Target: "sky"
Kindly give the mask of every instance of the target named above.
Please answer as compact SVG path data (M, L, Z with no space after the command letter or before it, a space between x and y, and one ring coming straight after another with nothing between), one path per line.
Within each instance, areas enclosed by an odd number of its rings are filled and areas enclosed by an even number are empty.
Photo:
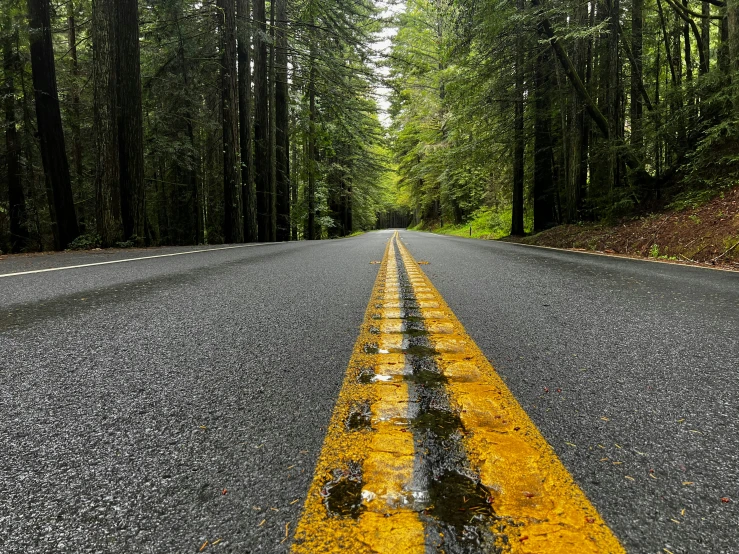
M389 68L383 64L383 56L390 54L393 38L397 32L397 27L386 27L383 31L375 35L376 39L372 47L376 54L374 58L375 64L375 71L379 78L386 78L389 74ZM388 112L390 105L390 89L384 86L378 85L375 90L378 104L380 121L385 128L389 127L391 120ZM376 5L382 9L382 19L389 19L394 15L402 12L405 8L405 4L404 0L377 0Z

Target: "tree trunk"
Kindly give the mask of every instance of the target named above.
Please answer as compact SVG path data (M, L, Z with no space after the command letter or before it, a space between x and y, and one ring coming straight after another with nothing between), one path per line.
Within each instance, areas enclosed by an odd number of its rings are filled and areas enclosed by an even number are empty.
M49 0L28 0L30 50L40 149L45 176L55 248L65 249L79 234L71 185L70 175L58 96L50 18L50 9Z
M269 194L270 190L269 139L268 135L269 113L267 71L267 45L265 40L266 30L266 11L265 0L254 0L254 20L257 30L255 34L254 85L255 99L254 138L254 154L257 206L258 240L267 243L270 239L270 214L271 200Z
M518 35L515 44L515 88L514 111L514 136L513 159L513 184L512 217L511 235L521 236L525 233L524 224L524 158L525 154L524 119L524 45L523 30L520 25L516 31ZM517 10L523 12L525 7L524 0L517 0Z
M534 69L535 106L534 123L534 182L533 186L534 208L534 232L538 232L553 226L554 221L552 147L551 128L551 100L552 88L549 76L551 69L551 58L550 49L544 45L540 50Z
M703 18L701 22L701 38L704 50L704 57L706 61L706 70L710 72L710 34L711 22L710 18L711 14L710 3L703 0L702 5L702 14Z
M70 125L72 137L72 156L74 171L74 180L77 195L79 199L77 204L79 220L80 232L85 232L87 223L86 195L83 189L83 148L80 123L81 119L81 106L79 90L79 71L76 30L75 5L74 0L69 0L68 9L68 39L69 57L71 66L72 80L71 92L72 98L72 115Z
M18 69L19 58L14 48L14 44L17 33L11 34L8 28L8 33L3 42L3 64L5 80L0 96L4 97L5 129L6 152L7 162L8 196L10 223L10 251L14 253L22 251L28 244L28 233L25 197L21 179L21 150L16 127L14 77Z
M309 82L309 119L308 158L307 162L308 166L307 207L307 219L306 240L320 239L316 232L315 209L315 184L317 164L316 155L316 131L315 127L316 117L315 78L316 80L315 55L315 50L313 44L311 48Z
M188 221L186 232L189 237L188 241L197 244L204 244L204 231L201 214L201 200L198 188L196 155L192 155L186 162L178 164L185 174L184 178L189 194L181 208L183 212L183 219ZM190 94L190 80L189 69L185 53L185 41L180 23L181 13L177 7L172 17L176 20L179 44L178 53L183 86L186 94ZM183 113L186 124L186 133L191 151L196 152L195 134L193 124L193 118L188 107ZM148 217L144 220L149 222Z
M620 103L622 93L621 72L621 66L619 52L619 38L620 0L609 0L609 17L608 54L607 61L608 81L606 90L607 106L607 116L612 134L612 138L617 140L623 138L623 128L621 116ZM619 184L621 172L619 160L614 149L609 148L609 173L608 178L610 187L613 188Z
M291 145L292 154L291 175L291 180L290 184L291 192L291 205L293 208L297 206L299 201L298 172L298 146L297 141L293 141ZM291 217L291 234L292 240L297 241L298 239L298 225L296 219ZM293 115L293 126L297 125L296 121L297 117ZM295 65L293 70L295 72Z
M272 242L276 241L277 233L277 164L276 150L277 148L276 135L276 119L275 100L276 96L275 75L275 57L276 53L275 40L275 0L270 2L270 41L268 70L269 96L269 125L268 129L269 143L269 197L270 201L269 210L269 240Z
M631 144L640 152L643 145L642 118L643 110L642 91L643 69L643 58L642 54L643 46L643 0L633 0L632 7L632 39L631 50L633 57L631 80Z
M727 13L728 35L727 40L729 49L729 68L734 79L736 79L736 75L739 70L739 0L727 0ZM735 111L739 112L739 101L735 100Z
M97 148L96 157L95 189L96 193L96 215L97 231L104 246L110 246L124 239L121 209L118 120L116 107L117 89L118 84L116 56L116 15L115 0L94 0L92 23L94 62L94 122L95 140Z
M254 170L252 152L252 138L253 134L252 123L251 59L251 29L249 20L250 14L250 5L249 0L237 0L238 34L239 98L239 105L242 194L242 202L244 218L244 242L258 241L256 196L254 189Z
M221 63L221 77L223 132L223 172L224 194L224 242L229 243L243 242L243 228L241 202L241 181L239 155L239 144L237 90L236 29L235 7L234 0L218 0L221 23L222 52Z
M144 163L142 99L139 34L138 9L138 0L116 0L117 20L117 87L119 168L120 172L121 212L125 239L134 238L139 245L144 242L145 208Z
M287 0L275 0L276 8L276 68L275 72L276 152L276 183L277 241L290 241L290 199L289 138L288 55L287 27L288 23Z

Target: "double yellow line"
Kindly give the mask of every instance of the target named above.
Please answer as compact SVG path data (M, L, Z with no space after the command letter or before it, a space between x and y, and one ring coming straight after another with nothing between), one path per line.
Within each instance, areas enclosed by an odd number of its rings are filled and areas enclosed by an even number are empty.
M397 232L388 243L363 323L331 421L300 522L294 536L293 553L416 553L453 551L469 540L482 552L617 553L625 551L590 502L399 239ZM464 462L450 471L442 460L445 449ZM448 411L428 408L429 400L448 404ZM437 376L431 383L421 379L421 374Z

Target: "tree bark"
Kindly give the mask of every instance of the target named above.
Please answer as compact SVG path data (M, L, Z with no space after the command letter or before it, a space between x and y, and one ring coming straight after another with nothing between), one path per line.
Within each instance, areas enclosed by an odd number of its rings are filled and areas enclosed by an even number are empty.
M252 153L252 138L253 134L252 121L251 60L251 46L250 5L249 0L237 0L238 36L239 94L239 106L241 161L242 199L244 218L244 242L253 242L258 241L256 196L254 188L254 165Z
M275 100L276 96L275 61L276 50L275 39L275 6L276 2L273 0L270 3L270 24L269 29L270 39L268 73L269 101L269 124L268 128L269 144L269 197L270 201L269 210L269 239L272 243L277 240L277 163L276 151L277 147L276 136L276 112Z
M321 239L317 234L315 215L315 185L317 164L316 139L316 106L315 83L316 76L315 59L315 47L311 44L311 49L309 77L309 116L308 161L307 212L306 238L308 240Z
M82 191L83 185L83 147L81 135L81 106L79 90L79 71L76 30L75 5L74 0L69 0L68 9L68 43L72 77L71 93L72 97L72 115L70 125L72 137L72 156L74 171L74 180L78 197L82 197L82 202L78 202L78 210L80 232L84 232L87 222L87 212L84 192Z
M217 0L220 14L222 55L221 60L221 78L223 133L223 172L224 194L224 242L229 243L238 243L243 241L243 233L240 166L239 157L239 143L237 91L237 71L236 22L234 0Z
M276 8L276 44L275 97L276 165L276 183L277 241L290 241L290 191L289 146L289 119L287 29L288 22L287 5L287 0L275 0Z
M92 23L94 63L94 126L96 146L96 171L95 178L97 231L104 246L110 246L124 239L121 208L118 119L116 105L118 81L116 57L116 13L115 0L94 0Z
M511 235L521 236L525 233L524 224L524 159L525 153L524 116L524 46L523 29L519 26L516 31L517 35L515 46L515 88L514 111L514 135L513 158L513 186ZM525 7L524 0L517 0L516 7L519 12L523 12Z
M739 0L727 0L727 13L728 35L727 39L729 50L729 66L731 73L735 75L739 70ZM739 112L739 102L735 102L735 109Z
M4 98L5 126L5 139L6 145L8 193L10 224L10 237L9 244L11 252L16 253L21 251L27 246L29 237L28 233L25 196L21 178L21 150L17 132L15 108L15 90L14 77L18 69L19 58L14 48L14 44L17 33L10 34L9 30L3 41L3 65L5 79L0 96Z
M142 244L145 237L144 227L146 218L145 209L144 163L142 97L139 35L138 0L116 0L117 20L117 109L119 139L118 143L119 157L122 222L126 239L134 238L138 244Z
M535 110L534 117L534 181L533 186L534 208L534 233L550 228L554 224L553 181L551 122L551 98L552 86L549 76L551 69L551 57L549 48L543 46L535 62L534 75Z
M45 177L55 248L60 250L66 248L79 234L74 203L57 89L55 66L51 29L49 0L28 0L30 47L33 80L40 148Z
M267 243L270 239L270 210L271 206L270 191L269 138L268 134L269 112L267 72L267 45L265 40L266 30L266 11L265 0L254 0L254 20L257 30L255 36L254 85L255 98L254 137L254 153L257 206L258 240Z
M703 1L702 6L701 35L701 39L704 50L704 57L706 61L706 72L710 71L710 40L711 14L710 3Z
M644 0L633 0L632 5L632 39L631 50L633 58L631 77L631 95L630 99L631 105L631 144L641 152L643 145L642 119L643 111L642 91L643 89L643 58L642 54L643 46L643 4Z

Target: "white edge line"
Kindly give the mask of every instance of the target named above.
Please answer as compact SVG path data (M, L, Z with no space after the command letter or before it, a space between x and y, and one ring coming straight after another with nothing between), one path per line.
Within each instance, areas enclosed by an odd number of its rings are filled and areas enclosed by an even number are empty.
M523 243L504 241L496 239L481 239L452 235L446 235L429 231L407 230L405 231L424 233L440 237L468 240L476 240L489 243L498 243L533 248L550 250L560 252L571 252L571 253L605 257L639 262L656 263L673 266L688 267L713 271L720 271L735 274L739 273L739 271L735 270L702 265L695 265L688 263L681 263L677 262L639 257L633 257L626 255L617 255L596 251L588 251L529 244Z
M90 267L130 262L159 258L169 257L218 251L251 247L275 245L281 243L260 243L256 244L251 244L214 248L172 253L138 257L119 260L115 260L76 265L51 268L4 274L0 274L0 278L19 276L42 273Z

